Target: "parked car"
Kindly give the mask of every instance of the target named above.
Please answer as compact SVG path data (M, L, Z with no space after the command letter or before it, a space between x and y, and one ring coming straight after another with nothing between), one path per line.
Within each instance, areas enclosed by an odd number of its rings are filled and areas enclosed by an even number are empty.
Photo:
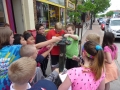
M106 22L104 20L101 24L101 28L104 32L106 26Z
M103 18L101 17L97 19L97 20L99 24L99 20Z
M112 18L112 20L111 18L109 22L106 22L106 25L108 25L107 29L105 30L111 32L115 35L115 38L120 38L120 18Z

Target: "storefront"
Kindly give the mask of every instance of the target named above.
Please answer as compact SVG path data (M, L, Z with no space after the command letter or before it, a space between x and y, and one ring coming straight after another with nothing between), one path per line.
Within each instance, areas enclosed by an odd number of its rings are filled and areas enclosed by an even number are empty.
M37 0L36 2L37 16L37 23L41 23L47 28L45 29L52 28L53 28L56 22L61 22L64 26L65 22L65 11L64 0Z

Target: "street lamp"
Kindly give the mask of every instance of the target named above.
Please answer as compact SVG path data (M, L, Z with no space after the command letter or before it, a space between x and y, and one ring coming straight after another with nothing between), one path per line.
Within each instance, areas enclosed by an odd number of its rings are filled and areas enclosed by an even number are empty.
M92 16L93 12L91 10L91 21L89 30L92 30L92 22L93 24ZM94 3L94 0L91 0L92 3Z

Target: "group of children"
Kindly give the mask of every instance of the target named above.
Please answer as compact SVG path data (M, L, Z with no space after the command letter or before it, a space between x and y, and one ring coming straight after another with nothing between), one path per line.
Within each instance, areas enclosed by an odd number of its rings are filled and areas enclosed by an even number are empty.
M63 83L59 86L58 90L68 90L70 86L72 86L72 90L109 90L110 88L110 82L116 80L118 77L118 71L117 67L114 62L117 58L117 51L118 51L117 47L114 43L114 34L110 32L105 32L104 35L102 46L100 44L100 36L96 34L90 34L87 36L83 46L82 45L81 57L78 57L79 51L79 40L78 36L73 33L75 33L75 29L74 25L70 24L68 24L65 29L67 33L62 29L63 27L61 23L57 22L54 29L48 31L47 35L45 37L45 29L43 25L41 24L37 24L35 28L36 28L37 34L35 40L34 38L30 32L26 31L23 35L19 34L17 34L13 35L13 33L8 27L4 27L0 28L0 90L28 90L26 89L35 90L57 90L57 89L54 83L53 83L58 76L59 74L59 68L58 70L59 63L59 59L60 49L58 45L57 47L57 43L62 39L62 35L72 42L71 43L71 44L66 46L66 61L65 68L69 70L67 72L67 76ZM50 55L51 61L51 68L53 72L49 75L47 77L46 72L45 74L48 62L48 58Z

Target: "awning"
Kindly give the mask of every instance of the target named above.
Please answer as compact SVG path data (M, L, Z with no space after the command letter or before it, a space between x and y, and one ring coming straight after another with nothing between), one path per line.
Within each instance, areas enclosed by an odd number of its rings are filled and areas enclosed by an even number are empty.
M63 8L64 8L66 7L61 5L48 1L50 0L36 0L44 3L45 3L56 6Z

